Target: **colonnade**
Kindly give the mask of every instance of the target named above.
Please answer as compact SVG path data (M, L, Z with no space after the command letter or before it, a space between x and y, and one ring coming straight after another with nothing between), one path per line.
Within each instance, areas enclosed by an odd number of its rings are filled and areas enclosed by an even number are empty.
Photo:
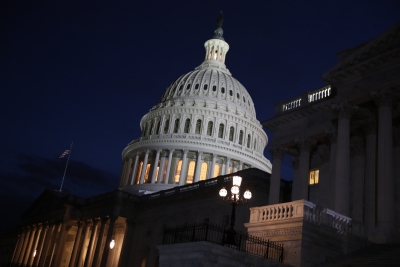
M183 185L189 183L193 183L204 180L231 173L250 167L250 165L241 161L226 156L222 156L215 154L209 154L202 151L176 150L172 149L166 150L159 149L153 150L139 151L135 153L125 161L121 178L120 187L136 184L152 183L167 184L176 184Z
M75 222L67 220L51 222L40 223L24 227L18 238L14 253L11 262L12 266L24 266L57 267L61 266L76 267L102 267L113 266L111 256L114 251L110 252L109 244L114 238L117 246L122 247L123 235L116 235L115 230L116 218L105 217Z
M325 133L328 143L323 144L331 151L324 152L327 158L321 161L321 167L320 189L320 194L323 204L341 214L363 222L368 230L371 236L376 236L375 242L385 242L391 239L395 224L394 194L395 190L399 190L400 182L394 183L394 159L400 160L400 149L395 149L393 144L392 115L392 102L394 98L392 90L383 90L371 94L374 99L378 109L377 113L361 119L362 113L358 118L357 124L360 129L356 135L350 136L350 127L352 116L357 113L358 107L347 102L343 102L333 107L338 119L337 128ZM310 138L303 138L295 141L297 145L297 153L290 152L294 157L294 174L292 196L292 200L308 199L311 151L318 142ZM289 148L282 145L276 145L270 149L273 159L269 204L279 203L279 182L281 175L281 164L283 155L289 152Z

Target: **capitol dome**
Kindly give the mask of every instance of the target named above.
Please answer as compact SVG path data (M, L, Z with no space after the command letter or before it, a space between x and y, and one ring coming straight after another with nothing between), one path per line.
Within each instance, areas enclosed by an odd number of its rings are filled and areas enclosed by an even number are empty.
M122 153L124 165L121 177L120 189L138 194L145 194L167 189L180 185L189 184L227 174L252 167L271 173L271 163L262 154L269 140L260 123L257 119L253 101L244 86L233 77L225 65L225 60L229 47L222 36L222 28L218 27L213 38L209 40L204 44L206 51L204 62L194 70L181 76L169 85L162 96L160 102L149 111L141 120L142 136L129 143Z

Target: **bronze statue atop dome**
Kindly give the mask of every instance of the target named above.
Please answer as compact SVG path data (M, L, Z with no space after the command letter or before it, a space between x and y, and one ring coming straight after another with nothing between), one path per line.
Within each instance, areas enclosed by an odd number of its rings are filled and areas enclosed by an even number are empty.
M219 16L217 20L217 25L218 27L222 27L224 20L224 16L222 11L221 10Z

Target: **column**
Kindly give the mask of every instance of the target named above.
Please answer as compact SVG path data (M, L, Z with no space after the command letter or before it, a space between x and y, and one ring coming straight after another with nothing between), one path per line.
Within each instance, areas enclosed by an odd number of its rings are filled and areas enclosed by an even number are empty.
M202 156L203 152L199 151L197 153L196 166L194 178L194 182L198 182L200 178L200 174L202 166Z
M366 144L365 174L365 186L364 190L365 200L364 206L365 214L365 221L364 221L368 234L375 228L376 208L376 144L377 140L376 131L376 116L368 119L363 122L363 129L365 134Z
M18 260L21 254L22 254L21 252L26 238L27 228L23 227L22 230L21 234L18 240L18 243L15 250L12 260L12 264L16 265L18 264Z
M143 162L143 163L140 179L140 184L143 184L144 182L144 178L146 173L146 169L148 160L148 155L150 151L148 150L146 150L145 155Z
M56 249L57 241L60 237L60 231L62 223L61 222L57 222L54 229L54 233L52 237L48 248L48 252L47 257L49 257L45 259L44 266L52 266L53 261L54 262L56 254Z
M129 180L130 176L129 176L132 164L132 159L133 158L129 157L127 165L127 170L126 168L125 176L123 181L122 186L124 186L128 185Z
M76 266L74 267L79 267L83 266L84 262L85 253L87 253L87 248L86 250L85 245L90 229L91 225L92 227L93 222L89 221L85 221L82 235L79 245L76 259L75 263L72 264L75 264L69 267L71 267Z
M109 257L113 255L112 254L110 251L111 250L109 246L110 242L111 242L113 237L115 224L117 217L112 217L110 220L109 226L108 228L107 235L104 248L102 255L101 263L100 267L106 267Z
M319 178L320 190L318 193L319 203L315 204L320 204L322 207L327 208L328 204L328 195L332 189L330 185L330 167L329 163L330 155L330 149L329 145L326 144L319 152L319 156L321 160L321 165L319 171Z
M95 219L93 223L90 239L88 246L87 253L86 252L84 267L88 267L91 266L90 260L92 257L96 236L97 229L99 221L99 219Z
M31 229L31 233L29 237L29 239L27 243L26 250L25 248L23 259L21 263L24 266L26 266L28 261L33 255L30 255L30 253L33 241L34 240L35 234L37 230L37 225L34 225Z
M298 200L300 199L300 194L299 190L295 190L293 189L298 188L300 187L299 172L298 173L299 167L299 158L296 156L292 156L293 175L292 192L291 201Z
M336 164L335 185L335 193L334 210L339 213L346 216L350 216L349 211L350 206L349 199L349 191L350 169L350 120L351 116L357 109L347 102L343 102L333 107L338 114L338 130L337 139Z
M242 170L243 168L243 162L241 161L239 161L239 170Z
M18 265L19 265L23 264L23 260L25 255L26 248L28 245L32 229L31 230L31 226L27 226L25 229L25 237L22 245L20 254L18 258Z
M101 249L104 238L106 226L109 220L109 217L106 217L102 219L102 221L99 233L97 240L97 243L93 259L92 267L96 267L100 265L101 261ZM105 246L107 245L106 243Z
M153 184L155 183L155 179L156 179L158 163L161 150L162 149L158 149L156 153L156 155L155 159L153 163L153 169L151 179L151 183Z
M43 267L45 266L48 255L52 252L52 243L54 239L54 237L57 233L58 229L56 223L51 223L53 224L49 224L49 227L46 239L45 240L43 246L44 246L39 261L38 265L39 267Z
M270 182L269 200L268 204L271 205L279 203L280 191L281 169L281 167L282 159L285 153L285 149L281 146L274 146L269 149L270 153L271 153L273 162L271 175Z
M124 178L126 174L127 167L127 163L124 159L122 174L121 173L120 184L119 186L122 187L123 185Z
M48 230L49 230L49 226L47 223L42 226L43 227L41 233L39 240L38 239L37 250L36 255L32 264L32 266L38 266L39 261L42 255L43 250L44 246L44 243L46 239Z
M165 156L165 152L164 152L161 154L160 165L159 171L157 179L157 183L162 183L162 180L165 167L165 162L166 158Z
M299 169L298 171L299 185L298 189L294 188L291 190L295 191L299 191L299 196L298 194L299 199L303 199L308 200L309 178L309 174L310 154L311 150L316 143L316 141L309 138L306 138L298 140L296 142L299 148L300 153L299 158Z
M38 257L37 252L37 246L39 239L39 237L41 233L43 228L42 224L38 224L36 227L36 230L35 235L33 239L31 248L29 252L29 255L28 260L26 265L29 266L31 266L35 258ZM36 254L35 252L36 250Z
M224 175L228 174L230 162L230 158L228 157L226 157L225 168L224 174L226 174Z
M216 158L216 154L212 154L212 158L210 172L208 179L214 178L214 171Z
M125 223L126 223L125 228L125 232L123 242L123 246L121 251L120 258L119 266L129 266L130 260L132 258L136 255L131 254L131 250L134 244L133 245L135 225L133 221L127 219Z
M131 185L135 182L134 181L136 175L139 159L139 152L137 152L135 158L135 160L133 169L132 174L130 178L129 185Z
M378 111L378 145L377 182L377 228L374 235L375 236L374 241L378 243L385 243L389 242L393 239L394 225L394 199L393 166L392 115L392 100L394 97L394 92L391 90L383 90L379 92L373 92L372 94L379 108Z
M326 132L326 136L329 142L330 149L329 162L329 172L330 172L327 178L328 180L328 185L330 189L326 193L325 200L326 198L326 207L333 210L334 208L335 190L334 192L335 187L336 169L336 162L337 140L337 131L336 127Z
M164 183L167 184L168 184L169 176L170 175L171 163L174 150L172 148L169 152L168 162L167 166L166 177Z
M65 246L66 236L67 238L66 230L68 219L64 219L62 223L59 236L57 239L57 243L56 243L54 259L52 262L51 266L54 267L58 267L61 265L61 261L63 257L65 250Z
M187 156L188 150L183 150L182 163L181 171L179 179L179 185L184 185L186 183L187 171Z
M85 226L85 224L83 221L79 221L77 222L78 228L77 233L74 242L73 249L71 255L70 261L69 263L69 267L74 267L75 265L76 260L78 252L81 249L80 246L82 234L82 230Z
M351 218L359 222L363 222L364 218L364 180L365 158L365 144L363 138L359 136L355 136L351 138L351 150L353 158L352 159L352 166L351 170L352 182L352 211Z

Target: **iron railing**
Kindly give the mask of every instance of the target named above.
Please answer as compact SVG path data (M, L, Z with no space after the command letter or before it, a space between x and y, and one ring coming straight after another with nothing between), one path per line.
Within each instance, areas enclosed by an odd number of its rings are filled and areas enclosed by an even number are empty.
M213 224L205 223L201 224L186 225L170 228L165 228L164 231L163 244L171 244L202 241L205 241L229 247L254 255L280 262L283 262L283 245L267 240L262 239L239 231L235 231Z

